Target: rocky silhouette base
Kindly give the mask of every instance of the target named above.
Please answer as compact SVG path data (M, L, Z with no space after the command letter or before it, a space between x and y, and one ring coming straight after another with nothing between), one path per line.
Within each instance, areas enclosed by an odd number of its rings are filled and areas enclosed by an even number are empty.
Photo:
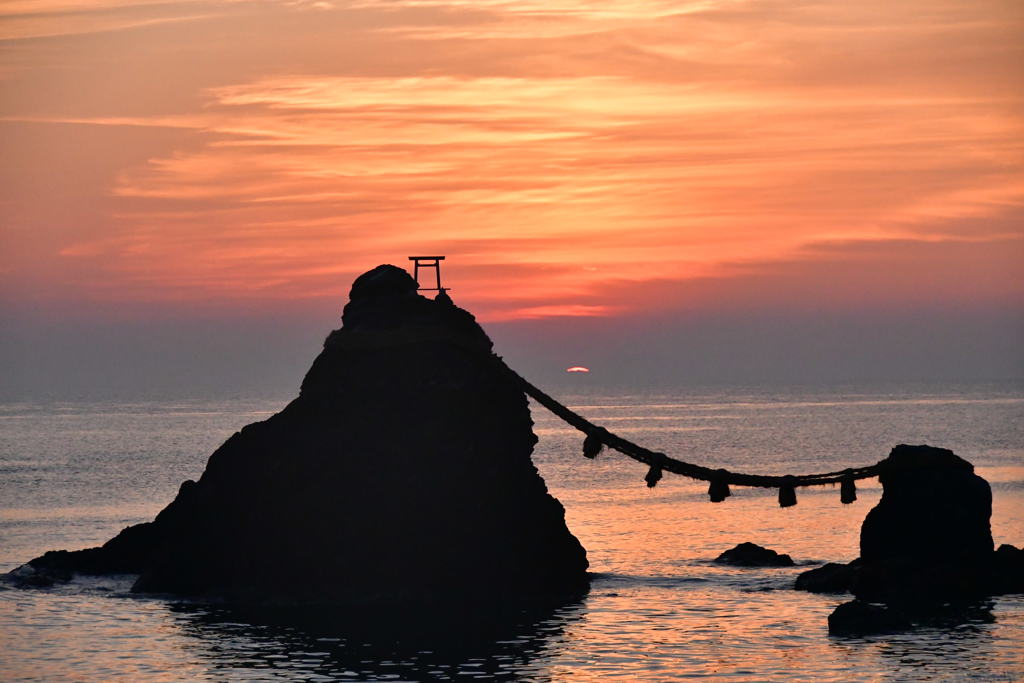
M199 481L185 481L176 497L152 522L129 527L98 549L49 552L11 574L16 581L37 586L72 574L139 573L133 590L222 598L239 605L326 605L365 606L542 602L580 595L588 586L586 551L566 527L562 505L551 496L530 458L535 441L526 397L489 363L492 344L471 314L455 306L444 292L432 301L419 295L415 281L402 269L385 264L355 280L340 329L332 332L303 382L299 397L270 419L246 426L215 451Z

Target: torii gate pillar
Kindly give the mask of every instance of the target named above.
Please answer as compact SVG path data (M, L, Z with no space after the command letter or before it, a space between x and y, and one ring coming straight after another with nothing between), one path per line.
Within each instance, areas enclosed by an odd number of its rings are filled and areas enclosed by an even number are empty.
M440 261L444 260L446 256L410 256L409 259L414 262L414 278L419 286L417 287L421 291L435 291L443 293L449 290L441 286L440 273ZM426 287L421 284L419 278L419 271L422 269L430 269L432 268L435 272L436 287Z

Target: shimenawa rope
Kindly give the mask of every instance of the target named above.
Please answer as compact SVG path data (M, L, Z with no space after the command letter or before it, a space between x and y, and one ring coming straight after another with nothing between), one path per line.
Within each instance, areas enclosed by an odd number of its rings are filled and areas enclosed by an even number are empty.
M529 396L565 422L584 433L583 455L593 459L603 447L611 448L649 466L645 480L650 488L655 486L662 477L663 470L710 483L708 493L712 502L721 502L731 494L729 485L779 489L779 506L788 507L796 504L795 488L839 483L841 487L841 502L846 505L856 500L855 480L879 476L882 463L832 472L798 475L760 475L732 472L725 469L712 469L672 458L663 453L652 451L627 440L584 418L533 385L505 364L502 358L496 354L492 356L501 370Z

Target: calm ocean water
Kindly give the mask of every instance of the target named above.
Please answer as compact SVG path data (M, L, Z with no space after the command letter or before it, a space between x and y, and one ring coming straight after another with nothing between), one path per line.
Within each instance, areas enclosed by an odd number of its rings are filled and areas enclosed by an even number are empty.
M467 680L590 681L614 677L642 682L698 678L728 681L1012 681L1024 679L1024 596L996 598L967 623L925 628L896 636L844 639L828 637L825 618L843 598L790 591L795 575L815 563L856 557L859 524L881 494L876 481L863 482L855 505L841 506L837 489L800 490L796 508L778 509L773 493L738 489L724 504L707 503L704 486L669 475L652 491L643 486L644 467L612 452L590 462L579 455L581 436L534 406L537 466L566 509L568 524L587 549L596 578L587 598L547 614L524 615L498 632L432 633L389 638L339 626L314 628L250 623L217 606L127 594L130 578L81 579L52 589L29 591L0 587L0 681L193 681ZM588 417L639 443L702 464L763 473L820 471L876 462L896 443L924 443L947 447L970 460L994 488L993 533L997 543L1024 544L1024 386L966 385L916 388L832 388L692 390L661 394L585 391L561 398ZM194 400L170 402L0 403L0 570L6 571L47 550L99 545L127 525L150 519L173 497L181 480L198 477L210 453L236 429L280 410L285 400ZM792 555L802 566L790 569L738 569L715 566L709 560L741 541L752 541Z

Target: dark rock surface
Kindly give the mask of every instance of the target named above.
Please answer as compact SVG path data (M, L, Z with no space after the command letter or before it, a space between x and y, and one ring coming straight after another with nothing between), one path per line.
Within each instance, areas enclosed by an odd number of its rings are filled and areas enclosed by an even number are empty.
M991 492L987 482L974 473L972 465L948 450L926 446L897 446L881 464L882 499L868 514L861 528L861 557L848 565L829 564L798 576L795 588L818 592L851 592L861 601L883 603L916 613L954 601L971 601L985 596L1024 591L1024 552L1007 545L994 552L990 526Z
M993 595L1012 593L1024 593L1024 549L1020 549L1008 544L1001 544L994 555L991 584Z
M414 603L547 600L580 594L588 586L586 552L565 525L562 505L548 493L530 458L535 438L526 398L490 363L491 343L471 314L454 306L446 296L431 301L417 294L415 281L401 268L382 265L355 280L340 329L332 332L303 382L299 397L270 419L244 427L213 453L200 480L184 482L177 497L151 523L130 527L102 547L74 552L51 552L29 563L39 572L139 573L135 591L224 597L238 604L335 604L349 606L400 606Z
M125 529L100 547L76 551L50 551L28 563L38 574L45 574L69 580L71 572L94 575L117 574L138 574L144 570L146 560L154 551L158 536L154 531L154 523L142 523ZM182 487L192 483L187 481Z
M883 487L882 499L867 515L861 528L860 547L862 560L868 565L907 558L930 563L971 563L991 553L994 547L990 527L992 493L987 482L973 472L973 465L946 449L923 446L898 445L884 462L879 479Z
M73 577L72 572L55 566L37 569L28 563L4 575L4 579L19 588L48 588L53 586L57 583L69 582Z
M861 563L859 559L848 564L834 563L827 563L820 567L802 573L796 578L795 589L818 593L843 593L848 592Z
M715 559L716 563L726 564L734 566L747 567L774 567L793 566L794 562L788 554L780 554L773 550L748 542L744 542L722 553Z
M854 600L839 605L828 617L828 630L831 635L863 635L899 632L911 628L913 624L898 612L883 605L872 604L858 600Z
M854 595L861 599L896 604L907 603L938 604L948 600L969 599L989 594L992 588L987 580L993 559L993 544L990 527L991 493L988 483L973 472L973 465L947 450L932 446L896 446L884 462L880 478L884 493L878 505L869 512L862 526L860 543L862 565L850 587Z
M947 630L961 628L970 624L989 624L995 621L992 602L984 599L930 605L927 609L913 606L872 603L858 599L839 605L828 618L829 634L837 636L862 636L900 632L919 627L928 627Z

